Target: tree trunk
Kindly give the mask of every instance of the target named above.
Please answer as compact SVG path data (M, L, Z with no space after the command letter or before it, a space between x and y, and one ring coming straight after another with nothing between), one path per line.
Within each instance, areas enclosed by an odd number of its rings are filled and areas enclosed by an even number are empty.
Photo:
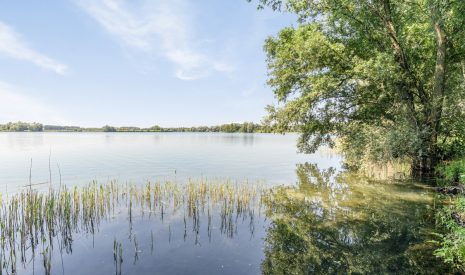
M421 155L417 156L413 161L411 166L412 176L415 179L423 181L433 181L435 177L435 169L438 162L436 144L426 145L427 149L428 150L421 152Z
M432 18L432 24L435 32L436 42L436 61L433 79L433 85L429 101L424 110L425 121L422 125L421 133L425 133L421 138L421 150L413 162L412 167L412 175L416 178L425 180L434 178L434 173L438 160L437 140L441 125L441 120L444 101L446 66L446 35L443 28L442 16L437 5L439 4L434 1L430 1L431 14Z
M437 134L439 130L441 117L442 117L442 111L444 99L445 82L446 64L446 36L443 27L441 16L435 4L433 4L432 9L433 24L435 32L437 48L436 53L436 62L434 78L434 84L432 94L432 112L431 116L432 128L433 132L432 135L434 136L432 141L436 142L437 138Z

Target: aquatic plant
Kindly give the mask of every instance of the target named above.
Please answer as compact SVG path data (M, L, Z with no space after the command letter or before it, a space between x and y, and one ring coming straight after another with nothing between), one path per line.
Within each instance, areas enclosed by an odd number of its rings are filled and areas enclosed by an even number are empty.
M189 231L195 235L195 243L199 244L200 219L206 215L208 235L211 241L212 215L218 213L221 233L232 238L237 232L237 222L249 219L251 231L253 228L254 216L261 203L262 188L258 185L218 180L212 181L201 179L191 180L184 184L172 182L148 182L144 185L126 183L122 184L112 181L103 185L95 181L85 186L69 188L60 184L58 191L50 187L48 191L40 191L33 189L31 185L27 188L5 200L0 200L0 269L12 274L17 273L17 264L21 263L24 267L40 253L45 274L51 274L53 250L57 245L63 266L62 253L72 253L73 234L82 233L94 235L98 230L101 223L109 221L126 208L129 225L129 238L134 247L134 262L137 261L140 250L136 235L132 233L132 226L136 213L150 218L157 217L163 222L167 215L174 215L179 212L183 213L184 228L183 237L185 241ZM115 239L113 245L113 256L116 274L120 274L123 260L123 245ZM151 230L151 253L154 249L154 234ZM168 224L170 241L173 234L171 224ZM192 230L187 230L190 223Z
M221 234L225 238L233 238L244 231L254 237L256 226L259 237L264 243L261 270L264 274L302 274L315 273L326 274L339 272L367 274L375 274L409 270L416 274L420 270L444 270L439 259L429 259L435 246L426 247L424 241L429 238L431 221L425 214L431 199L426 190L393 183L388 185L368 181L363 178L335 173L332 169L322 170L314 165L306 164L297 167L298 185L266 187L257 184L243 183L219 179L211 180L202 179L190 180L182 184L171 181L139 184L110 182L103 184L94 181L85 186L69 188L61 184L57 191L52 188L42 191L34 190L31 185L20 192L0 199L0 270L8 274L16 274L25 269L34 269L35 260L46 275L59 269L59 259L64 272L63 255L72 253L73 244L80 236L103 237L97 233L107 229L104 225L116 219L128 224L123 236L115 235L107 239L109 261L113 253L113 268L116 275L135 267L126 263L146 260L147 252L155 258L164 253L162 249L179 245L180 240L201 246L204 241L212 241L212 235ZM465 212L465 202L457 204L457 208ZM123 257L131 259L123 263Z

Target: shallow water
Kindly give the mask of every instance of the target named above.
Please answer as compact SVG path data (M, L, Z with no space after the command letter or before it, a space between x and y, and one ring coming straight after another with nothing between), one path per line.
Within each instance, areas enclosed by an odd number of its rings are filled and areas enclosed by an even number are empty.
M340 156L323 153L305 156L295 154L295 136L205 134L172 134L175 141L169 141L170 134L161 134L152 146L145 143L155 137L144 133L140 136L109 134L110 143L105 142L106 134L45 134L37 139L48 142L34 143L35 138L23 134L2 136L3 140L19 138L7 152L18 163L27 162L30 154L46 163L43 179L48 180L48 156L50 144L54 144L51 157L65 163L66 153L72 160L62 172L85 170L101 162L110 162L97 171L102 174L83 173L83 181L70 176L63 177L65 182L73 178L81 187L86 180L99 177L120 178L117 182L102 188L84 189L100 195L79 205L71 218L59 215L51 221L42 221L38 227L18 226L15 248L16 271L20 274L42 274L49 270L54 274L297 274L439 274L447 272L437 259L431 256L434 248L428 241L434 238L430 207L434 207L434 198L428 188L419 184L408 183L371 181L340 170ZM145 182L137 178L165 179L174 177L178 183L167 183L166 192L156 192L152 181L147 193ZM209 183L245 188L219 194L199 187ZM172 164L164 164L162 157L152 156L156 152L168 159L179 159L176 176L162 173ZM13 261L7 241L0 257L5 271L10 270ZM3 168L2 180L15 178L22 168L15 170L10 163L11 171ZM8 203L4 200L0 222L8 225ZM152 171L142 160L160 164L164 169ZM75 149L62 137L68 137L77 142ZM20 256L20 243L24 243L24 261ZM122 152L131 160L126 166ZM133 186L125 183L129 179L136 181ZM194 178L189 185L188 173ZM193 162L182 169L182 163ZM116 192L108 186L119 186ZM169 149L177 156L170 158ZM196 186L200 189L191 190L188 186ZM31 246L36 243L33 257ZM111 156L100 156L103 151ZM112 174L113 169L118 169L118 174ZM78 167L72 170L72 162ZM139 170L136 164L144 166ZM141 178L138 171L145 174ZM92 150L83 149L94 146Z

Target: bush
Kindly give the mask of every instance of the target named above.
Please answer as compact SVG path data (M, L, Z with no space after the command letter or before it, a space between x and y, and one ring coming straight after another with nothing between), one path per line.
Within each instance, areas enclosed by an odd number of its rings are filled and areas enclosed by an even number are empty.
M440 248L435 251L435 255L443 258L444 262L451 264L455 268L462 271L465 271L465 228L457 223L453 216L464 217L465 213L465 197L461 196L455 199L452 206L445 206L438 212L436 217L439 225L445 233L441 235Z
M465 158L445 162L437 167L436 171L438 175L438 184L443 186L448 185L465 184Z

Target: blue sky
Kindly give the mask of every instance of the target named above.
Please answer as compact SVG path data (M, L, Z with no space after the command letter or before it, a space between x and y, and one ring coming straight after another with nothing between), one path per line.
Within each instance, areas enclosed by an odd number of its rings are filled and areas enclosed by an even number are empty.
M107 124L118 126L181 126L212 125L231 122L254 121L258 123L265 113L264 107L274 101L272 91L266 85L266 68L263 42L267 36L276 34L282 27L291 25L296 20L291 15L264 10L256 11L256 4L241 0L125 0L59 0L53 1L4 1L0 10L0 123L11 121L36 121L48 124L75 125L92 127Z

